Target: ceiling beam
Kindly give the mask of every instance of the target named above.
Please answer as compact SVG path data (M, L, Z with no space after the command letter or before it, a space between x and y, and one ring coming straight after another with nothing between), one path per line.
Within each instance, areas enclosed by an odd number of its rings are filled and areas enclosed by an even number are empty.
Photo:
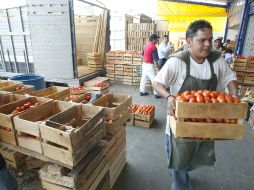
M228 8L228 6L226 3L225 5L215 4L210 3L198 2L186 0L187 1L183 0L160 0L163 1L173 2L182 3L190 4L201 5L214 7L227 8Z

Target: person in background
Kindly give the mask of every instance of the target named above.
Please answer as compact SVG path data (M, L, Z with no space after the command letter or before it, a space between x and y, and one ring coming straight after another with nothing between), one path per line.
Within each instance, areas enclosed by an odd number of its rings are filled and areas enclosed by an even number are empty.
M169 37L168 35L164 35L163 37L163 41L161 43L158 48L158 52L159 60L158 62L160 70L163 67L167 60L170 53L170 50L171 46L169 42Z
M214 41L214 49L222 52L225 50L225 47L223 46L221 38L216 38Z
M146 83L149 78L153 84L155 76L158 73L159 69L158 61L159 59L156 45L158 42L159 35L158 37L157 34L151 34L149 38L149 42L144 46L144 49L142 53L143 57L142 70L142 75L140 83L140 96L145 96L149 94L146 91ZM155 99L159 98L161 97L157 95L155 91L154 90Z
M228 49L227 49L222 53L224 54L224 58L226 62L226 63L231 64L232 62L232 50Z
M154 85L156 92L164 98L168 104L168 114L171 117L175 117L175 108L176 110L175 96L178 92L180 94L186 91L197 90L208 90L224 92L227 87L229 93L233 96L237 96L237 81L235 73L225 62L220 52L216 50L212 50L213 35L212 31L212 27L210 23L204 20L197 20L190 24L186 32L186 41L188 45L188 51L181 51L175 54L172 54L165 65L158 73L155 78ZM215 145L214 141L202 141L180 138L176 138L172 132L168 115L165 134L166 153L168 162L168 166L171 170L172 182L172 190L192 190L191 181L189 176L189 172L201 166L213 166L215 161Z
M0 153L0 190L18 190L18 187L16 179L11 175L6 166L5 160L4 159Z
M230 44L231 40L230 42L230 38L229 40L228 38L224 44L224 46L227 50L227 45Z

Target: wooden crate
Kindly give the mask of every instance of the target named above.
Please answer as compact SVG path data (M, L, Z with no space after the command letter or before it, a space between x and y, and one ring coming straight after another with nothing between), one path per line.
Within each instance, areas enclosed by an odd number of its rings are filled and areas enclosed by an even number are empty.
M115 60L115 54L110 52L106 53L106 55L107 63L112 64L114 64Z
M245 71L246 66L246 62L244 63L245 62L241 63L243 62L238 63L240 62L234 62L232 66L232 69L235 71Z
M108 82L109 80L109 78L105 77L97 77L88 81L84 82L84 86L88 88L90 88L90 87L95 85L96 83L103 82Z
M90 101L92 94L91 93L88 93L84 94L78 97L74 100L72 102L80 103L87 104L89 99L89 101Z
M23 95L9 94L0 94L0 106L11 103L17 101L24 99L25 99L28 97Z
M125 113L121 114L116 120L112 120L108 121L105 122L106 126L106 133L109 134L113 135L117 133L127 122L131 117L131 112L129 108Z
M131 115L130 119L127 123L127 125L131 126L135 126L134 125L135 114L133 113L131 113Z
M234 104L228 103L206 104L204 103L192 103L180 102L176 101L176 110L175 115L176 113L177 120L173 117L169 115L171 129L176 138L189 138L210 140L239 140L243 138L244 132L244 128L243 124L241 120L246 118L248 105L245 103ZM194 122L189 122L184 120L187 118L201 118L224 119L238 119L238 123L234 124L224 123L216 123Z
M72 86L74 87L70 87L70 94L73 95L78 95L87 93L87 91L85 87L83 86ZM68 94L67 92L66 94Z
M236 72L237 79L239 83L243 83L244 82L245 72Z
M252 60L248 60L248 62L246 64L246 69L245 70L247 71L254 72L254 61Z
M30 110L19 115L13 118L14 124L14 126L17 131L17 137L18 145L27 149L32 150L39 153L42 153L42 148L41 141L42 141L40 133L39 124L45 122L45 120L57 114L74 106L76 104L66 102L58 101L52 101L44 104L32 110Z
M0 90L3 90L1 89L9 86L18 86L16 85L21 83L20 82L14 81L12 81L0 80Z
M132 98L131 96L114 93L109 93L95 101L92 105L104 107L105 109L105 116L107 121L111 120L115 120L117 119L127 111L131 106L132 102Z
M64 111L54 116L47 120L45 124L39 124L41 135L43 139L42 146L44 155L52 159L56 160L72 167L78 164L81 159L98 143L105 134L104 117L104 109L100 107L96 107L88 105L81 104ZM62 128L67 124L79 128L75 129L70 132L61 130L58 127Z
M5 160L7 165L10 166L15 169L18 169L24 165L26 160L26 155L23 154L9 149L5 147L1 146L0 147L0 155L2 155Z
M13 118L18 115L27 111L31 109L31 110L37 108L37 107L26 110L13 115L11 114L14 109L15 111L16 107L18 107L23 106L25 103L30 102L33 104L34 104L37 102L41 104L41 105L37 106L39 107L45 103L46 103L53 100L47 99L49 98L33 97L26 97L28 98L17 101L1 106L0 107L0 126L2 126L6 128L7 129L0 128L0 141L2 141L13 145L17 145L17 142L15 136L15 128L13 124Z
M142 55L136 54L134 54L133 57L133 65L141 65L143 61L143 59Z
M254 84L254 72L246 72L245 74L244 83L249 84Z
M47 88L37 91L36 91L32 93L30 93L31 96L44 97L57 100L62 100L68 96L70 95L70 89L67 87L54 86Z
M124 84L128 85L132 85L132 76L124 76L123 83Z
M39 172L39 175L42 182L42 186L44 189L51 190L55 189L60 190L68 190L72 189L79 190L89 190L102 189L102 186L105 181L105 177L107 180L108 174L108 166L105 155L105 143L100 143L88 153L88 154L76 168L72 170L66 172L60 173L53 172L48 169L48 166L44 166ZM105 188L108 189L110 188Z
M115 74L123 74L124 72L124 68L122 64L115 64Z
M129 64L133 64L132 63L133 54L124 54L123 57L123 63Z
M237 56L234 60L234 62L241 63L247 63L248 59L246 58L237 58Z
M133 72L133 68L132 65L124 65L124 75L128 76L132 76Z
M114 62L117 63L123 63L124 59L124 58L123 54L115 54L115 58Z
M108 64L107 63L106 68L107 73L114 73L115 71L115 65L113 64Z
M109 91L109 85L107 82L107 85L102 87L98 87L92 86L90 88L90 92L94 94L107 94Z
M11 93L24 95L25 94L33 92L35 90L34 86L29 85L25 85L21 83L19 84L14 85L1 88L1 91L11 92Z

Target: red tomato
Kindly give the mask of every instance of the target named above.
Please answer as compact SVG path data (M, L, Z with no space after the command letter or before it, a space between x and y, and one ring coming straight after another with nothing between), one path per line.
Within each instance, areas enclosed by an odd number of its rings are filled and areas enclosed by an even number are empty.
M213 119L207 118L206 121L208 123L214 123L216 121Z
M226 103L225 97L220 95L220 96L217 97L217 101L220 103Z
M190 91L184 91L186 92L182 93L182 96L186 96L186 95L190 94Z
M237 119L230 119L230 123L235 124L237 123Z
M201 94L200 93L197 97L197 102L200 103L204 103L205 101L204 96Z
M197 102L196 97L191 97L193 98L190 98L189 102L193 103Z
M212 102L211 98L207 97L205 97L205 103L212 103Z
M235 103L240 103L240 99L235 97L233 98L234 102Z
M215 98L211 98L212 103L218 103L217 99Z

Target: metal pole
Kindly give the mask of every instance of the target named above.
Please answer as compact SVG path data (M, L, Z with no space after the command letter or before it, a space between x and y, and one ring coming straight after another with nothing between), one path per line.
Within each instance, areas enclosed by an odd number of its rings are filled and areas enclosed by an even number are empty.
M11 63L9 50L7 48L7 53L10 67L11 68L11 72L13 72L13 68Z
M24 35L23 35L25 50L24 49L25 53L25 55L24 53L25 57L27 71L28 75L30 73L29 66L29 60L27 48L26 36ZM21 7L19 7L20 18L21 18L22 31L25 32L24 28L24 24L21 10Z
M17 65L16 56L14 45L13 38L12 34L10 37L11 39L12 49L14 57L14 62L15 72L18 73ZM10 26L10 21L8 11L6 8L6 13L9 29L9 31L12 32L11 25Z
M69 0L69 11L70 21L71 37L72 53L73 66L74 78L77 79L78 77L78 72L76 56L76 44L75 29L74 12L73 0Z
M0 37L0 50L1 58L3 66L4 71L6 72L5 61L4 53L2 45L1 36Z

